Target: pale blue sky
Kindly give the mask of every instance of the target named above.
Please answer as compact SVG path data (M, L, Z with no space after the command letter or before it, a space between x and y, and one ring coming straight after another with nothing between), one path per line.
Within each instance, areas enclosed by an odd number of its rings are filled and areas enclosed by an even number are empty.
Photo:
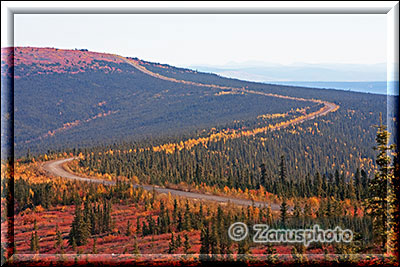
M16 14L14 22L14 46L54 47L68 49L85 48L93 51L113 53L179 66L186 66L203 64L222 65L231 62L259 61L269 63L289 64L298 63L332 63L373 64L386 62L387 43L386 36L386 15L249 15L149 15L145 14L125 15L68 15Z

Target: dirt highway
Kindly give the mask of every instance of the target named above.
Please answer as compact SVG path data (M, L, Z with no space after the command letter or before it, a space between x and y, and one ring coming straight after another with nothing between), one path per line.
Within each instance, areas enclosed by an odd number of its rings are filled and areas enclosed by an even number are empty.
M171 193L171 195L201 200L212 201L226 204L231 203L237 205L245 206L249 206L253 205L253 202L249 200L227 197L205 194L184 191L154 186L148 185L134 185L134 187L141 187L146 190L150 191L154 190L159 193L164 193L166 194ZM74 180L82 181L92 183L96 183L111 186L115 185L115 181L110 181L87 177L82 177L70 172L65 170L63 167L64 164L75 159L77 159L73 157L70 158L51 161L44 163L42 167L48 174ZM264 202L254 202L254 205L258 207L263 207L268 203ZM279 210L279 204L272 204L271 207L272 210Z
M325 104L322 108L301 118L296 118L270 130L278 130L288 126L304 122L337 110L339 106L333 103L316 99L307 99L280 95L238 88L229 87L197 83L195 82L178 80L155 73L148 70L144 67L139 65L136 61L118 56L120 58L137 69L147 74L157 78L174 82L199 86L205 86L212 87L217 89L237 91L254 94L301 101L310 101L316 103ZM263 207L268 203L264 202L254 202L250 200L206 194L197 193L165 188L149 185L135 185L135 187L141 187L146 190L154 190L159 193L163 193L178 196L201 200L212 201L226 204L231 203L236 205L247 206L254 205L258 207ZM99 183L110 186L115 185L115 182L88 177L82 177L68 171L63 168L64 164L75 159L74 157L70 158L46 162L42 167L48 174L74 180L76 180L93 183ZM272 210L279 210L280 208L278 204L272 204L271 206Z

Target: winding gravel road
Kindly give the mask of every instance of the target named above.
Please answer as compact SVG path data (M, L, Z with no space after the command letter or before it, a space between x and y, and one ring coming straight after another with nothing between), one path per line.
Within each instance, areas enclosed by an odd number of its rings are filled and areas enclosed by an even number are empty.
M228 204L229 203L242 206L249 206L253 205L259 207L263 207L268 204L265 202L253 202L249 200L235 198L219 196L208 194L197 193L178 190L166 188L162 188L157 186L145 185L135 185L135 187L141 187L146 190L150 191L154 190L159 193L171 194L172 195L196 199L216 202ZM43 164L42 167L47 173L51 175L69 179L87 182L92 183L96 183L111 186L115 185L115 182L87 177L82 177L75 174L67 171L63 168L63 164L64 164L77 158L72 157L72 158L50 161ZM279 210L280 206L277 204L271 204L271 210Z
M275 97L303 101L308 101L325 104L319 111L307 115L306 117L297 119L287 124L277 127L271 130L278 130L291 125L301 123L305 121L314 119L316 117L325 115L336 110L340 107L334 103L313 99L308 99L285 96L262 92L247 90L240 88L227 87L215 85L196 83L197 82L179 80L161 75L150 71L136 63L134 60L129 59L119 56L116 56L122 59L127 63L133 66L137 69L147 74L160 79L167 80L172 82L188 84L196 86L201 86L212 87L220 89L229 89L233 91L238 91L255 94ZM212 201L226 204L231 203L236 205L247 206L254 205L258 207L263 207L267 205L267 202L254 202L249 200L205 194L184 191L148 185L135 185L135 187L141 187L146 190L151 191L153 189L159 193L163 193L178 196L201 200ZM68 171L63 168L63 164L64 164L77 158L72 157L72 158L50 161L43 164L42 167L48 174L74 180L76 180L93 183L97 183L111 186L116 185L114 181L103 180L87 177L82 177ZM275 211L279 210L280 206L277 204L271 204L271 209Z

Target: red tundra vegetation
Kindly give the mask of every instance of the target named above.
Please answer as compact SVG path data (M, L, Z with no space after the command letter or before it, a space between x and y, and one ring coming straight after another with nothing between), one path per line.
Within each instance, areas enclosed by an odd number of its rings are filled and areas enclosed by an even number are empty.
M122 263L135 262L141 264L155 263L161 265L171 264L180 265L212 260L242 260L249 264L264 262L306 262L310 260L335 262L343 260L334 255L338 251L336 245L317 245L313 244L308 247L285 244L276 245L254 244L248 242L235 242L226 238L229 225L236 221L244 221L250 225L256 223L272 223L280 218L279 212L251 207L242 207L182 198L135 188L124 182L120 182L115 186L107 186L78 182L71 182L64 179L47 176L41 168L42 160L48 160L58 156L68 156L61 154L49 156L45 155L25 163L17 161L15 165L15 185L14 248L8 248L7 253L14 254L13 259L16 263L44 263L48 264L61 262L65 265L77 263ZM82 244L71 243L72 227L77 220L77 207L82 211L84 226L90 224L90 220L83 215L92 207L96 211L96 203L102 203L109 200L112 205L109 229L103 232L89 234L92 228L88 227L89 233ZM360 258L356 261L366 264L370 263L373 258ZM7 229L9 220L2 220L2 229ZM5 207L5 199L2 197L2 214ZM382 260L387 263L387 258Z
M111 54L92 52L83 49L79 50L68 50L53 48L16 47L14 48L2 48L2 69L10 69L10 67L18 66L18 73L14 73L14 78L20 79L21 75L27 76L31 75L57 73L64 73L75 74L80 72L84 72L90 69L95 70L101 70L107 73L115 71L120 72L122 71L115 67L104 64L105 62L109 62L118 64L124 62L123 60ZM8 72L2 71L2 75L12 75Z

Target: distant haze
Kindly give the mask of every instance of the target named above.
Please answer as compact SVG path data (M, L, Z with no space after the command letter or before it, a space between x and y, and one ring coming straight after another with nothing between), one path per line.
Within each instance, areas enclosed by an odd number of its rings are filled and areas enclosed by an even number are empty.
M263 76L268 75L267 80L294 80L284 73L284 69L289 69L288 73L301 77L305 75L313 79L326 80L325 76L330 75L342 80L364 80L365 77L358 73L351 74L344 70L338 69L331 73L330 69L323 70L325 64L359 64L366 65L386 63L387 57L387 27L386 14L323 14L155 14L14 14L14 46L53 47L67 49L77 48L141 58L148 61L164 63L176 66L205 65L231 65L232 61L243 64L249 61L292 66L273 66L277 71L266 74L264 70L243 70L250 75ZM386 79L379 65L376 74L374 68L368 68L367 76L374 75L374 79ZM296 63L315 65L308 67L309 71L304 69L296 69ZM310 69L315 67L320 69L314 73Z
M387 82L387 64L374 64L370 65L364 64L301 64L301 63L286 65L265 63L261 62L246 62L242 63L230 62L229 65L216 66L206 65L203 66L199 65L188 66L188 67L199 71L215 73L225 77L251 81L285 85L300 86L317 88L336 89L379 94L383 94L398 95L398 80Z
M262 63L260 62L254 63L232 64L233 65L215 66L206 65L204 66L197 65L188 67L202 71L211 72L219 74L223 76L234 78L251 80L260 82L277 81L385 81L387 77L386 68L387 68L386 64L374 64L370 65L364 64L296 64L286 65Z

